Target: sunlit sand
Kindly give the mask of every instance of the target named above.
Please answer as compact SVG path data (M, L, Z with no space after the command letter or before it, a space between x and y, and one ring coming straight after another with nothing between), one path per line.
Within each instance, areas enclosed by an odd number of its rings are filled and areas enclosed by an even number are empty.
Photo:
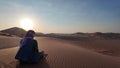
M104 48L102 49L109 50L112 46L112 49L119 49L120 47L118 44L117 46L111 43L110 47L106 45L112 42L109 41L106 43L103 41L105 43L101 43L99 40L94 43L91 41L83 41L77 42L68 40L64 40L55 38L43 37L36 37L36 38L39 44L39 50L44 50L48 55L45 61L44 62L36 64L30 65L19 65L18 61L14 59L14 57L18 49L19 42L17 46L16 43L12 42L11 43L13 46L15 43L16 47L14 47L3 49L0 50L0 65L1 67L10 68L34 68L32 67L39 68L70 68L120 68L120 57L118 56L119 55L120 55L120 52L119 50L114 51L119 53L118 55L107 55L107 54L100 53L94 50L97 50ZM119 43L120 41L120 40L111 40L111 41ZM1 47L5 45L5 46L9 46L10 45L6 45L1 42ZM14 41L15 40L13 39L17 37L13 37L13 38L10 39ZM0 38L5 38L2 36L0 36ZM102 44L105 44L104 46L100 45ZM17 40L17 41L18 42L20 40ZM19 39L21 38L17 38ZM100 42L101 44L99 44ZM93 50L91 49L95 49ZM7 38L6 39L7 41Z

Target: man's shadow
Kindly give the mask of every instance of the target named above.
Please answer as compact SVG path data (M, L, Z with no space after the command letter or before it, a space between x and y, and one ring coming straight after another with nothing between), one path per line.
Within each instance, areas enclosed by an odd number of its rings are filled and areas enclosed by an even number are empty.
M40 62L36 64L24 64L18 63L16 66L16 68L50 68L48 63L47 62L45 58L44 61Z

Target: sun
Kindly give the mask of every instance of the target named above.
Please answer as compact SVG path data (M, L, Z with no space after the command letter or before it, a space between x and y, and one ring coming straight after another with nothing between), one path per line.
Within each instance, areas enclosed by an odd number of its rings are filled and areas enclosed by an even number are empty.
M29 30L33 29L33 23L31 19L27 18L23 19L20 21L20 24L21 28L26 29L24 30Z

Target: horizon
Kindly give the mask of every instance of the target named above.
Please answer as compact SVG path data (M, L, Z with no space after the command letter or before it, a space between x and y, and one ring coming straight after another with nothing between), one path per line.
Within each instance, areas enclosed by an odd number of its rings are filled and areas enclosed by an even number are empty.
M57 34L68 34L81 33L97 33L100 31L96 32L77 32L65 33L54 33ZM26 31L28 31L20 27L9 27L11 28L7 28L0 30L1 31L13 28L19 28L25 30ZM116 33L120 34L120 32L100 32L101 33ZM49 33L38 32L34 31L37 33L50 34L51 34L51 32Z
M1 5L0 12L1 16L0 17L0 30L1 30L13 27L20 27L18 28L29 29L24 27L26 27L26 25L22 24L22 28L20 24L20 22L24 23L27 22L22 20L26 18L30 19L29 22L33 22L33 25L27 25L32 26L28 28L30 28L36 31L36 32L47 33L74 33L78 32L89 33L93 33L97 32L108 33L112 32L113 33L120 33L120 13L119 15L120 9L120 1L116 0L109 0L111 1L105 0L84 0L65 0L67 1L61 0L43 0L39 1L27 0L26 1L22 0L18 0L14 1L4 0L5 1L0 1L0 7ZM27 21L28 23L28 20Z

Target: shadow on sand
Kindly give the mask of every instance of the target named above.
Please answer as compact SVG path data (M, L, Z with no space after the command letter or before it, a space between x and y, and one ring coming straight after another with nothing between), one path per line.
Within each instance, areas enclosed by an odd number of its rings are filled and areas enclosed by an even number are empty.
M20 63L16 65L16 68L50 68L48 62L47 64L46 58L45 60L36 64L20 64Z

